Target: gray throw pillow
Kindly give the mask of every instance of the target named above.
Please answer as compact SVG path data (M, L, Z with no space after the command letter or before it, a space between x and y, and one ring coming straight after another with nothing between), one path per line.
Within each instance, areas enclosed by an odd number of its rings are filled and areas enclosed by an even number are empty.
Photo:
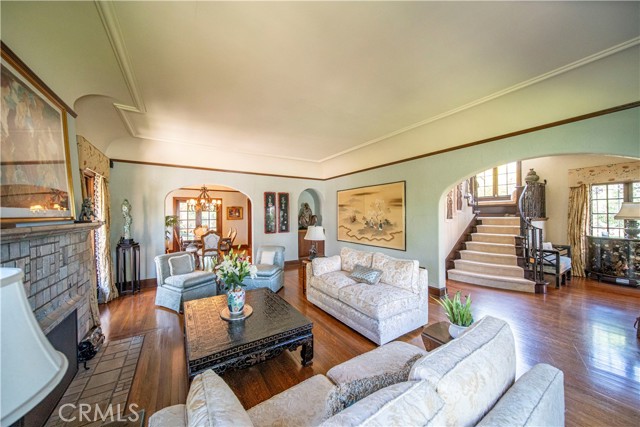
M329 418L362 399L377 391L394 384L406 381L408 381L410 371L415 362L423 356L422 354L416 354L406 362L403 368L399 371L382 373L371 377L362 378L345 383L337 384L330 392L327 399L326 407Z
M379 282L382 275L382 270L373 269L356 263L352 272L349 277L358 282L373 285L377 284Z
M194 271L193 260L191 254L185 254L169 258L168 262L171 276L179 275L184 274L190 273Z

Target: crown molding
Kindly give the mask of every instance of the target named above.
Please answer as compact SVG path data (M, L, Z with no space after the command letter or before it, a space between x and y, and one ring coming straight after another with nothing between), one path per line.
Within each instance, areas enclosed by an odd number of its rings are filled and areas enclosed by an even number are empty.
M602 110L549 123L509 133L467 143L462 145L434 151L411 157L370 167L328 177L321 178L308 176L295 176L256 172L214 168L175 164L161 163L123 159L110 159L115 162L164 167L227 173L232 173L295 179L303 179L319 181L329 181L335 179L368 171L395 165L437 155L459 150L500 140L543 130L614 113L629 109L640 108L640 101L636 101L631 103L625 104Z
M134 106L127 106L120 104L113 104L120 111L128 111L140 113L146 113L146 108L125 43L115 8L115 4L111 1L95 0L94 2L106 33L113 50L124 79L134 104ZM132 130L131 123L127 123L127 129Z

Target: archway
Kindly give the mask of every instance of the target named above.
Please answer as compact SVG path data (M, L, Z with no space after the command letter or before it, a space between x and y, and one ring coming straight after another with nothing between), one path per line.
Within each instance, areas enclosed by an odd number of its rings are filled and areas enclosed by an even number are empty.
M310 242L303 240L307 230L305 225L300 223L300 216L304 206L309 208L311 212L317 219L316 225L323 225L322 199L319 192L316 189L308 188L303 190L298 197L297 209L298 209L297 217L298 223L298 259L302 259L309 256ZM318 251L318 255L324 255L324 242L318 242L317 245Z
M200 227L216 231L220 236L225 237L236 231L233 246L251 252L252 244L252 206L251 199L245 194L231 187L214 184L200 185L196 184L183 187L170 191L165 198L164 206L165 220L169 217L176 217L176 228L169 226L167 230L171 236L165 238L165 248L169 251L176 251L183 250L188 244L199 244L196 229ZM203 186L215 203L215 207L208 210L196 209L193 204L201 193Z
M599 154L556 154L548 156L520 159L522 184L524 186L524 177L530 169L534 169L541 179L546 181L546 219L542 220L537 226L543 228L544 240L556 244L568 244L567 234L568 222L568 207L570 180L569 171L579 169L592 170L600 166L637 161L639 159L623 156ZM445 188L439 196L439 252L438 265L442 272L440 277L444 277L448 257L454 251L461 233L465 231L472 216L466 214L464 210L454 213L454 218L447 218L448 211L447 206L449 190L456 187L457 183L488 169L499 165L494 161L480 168L476 167L471 174L462 176ZM506 158L505 163L516 160Z

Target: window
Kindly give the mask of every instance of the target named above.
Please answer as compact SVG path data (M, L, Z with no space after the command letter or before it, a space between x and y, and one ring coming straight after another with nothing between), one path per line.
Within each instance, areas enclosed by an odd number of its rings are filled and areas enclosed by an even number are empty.
M178 229L178 236L183 241L195 240L194 230L197 226L207 226L209 230L213 230L219 232L221 229L221 217L218 213L221 211L221 199L213 199L220 200L217 210L209 211L193 211L188 209L188 198L174 198L175 206L175 215L179 218Z
M485 171L476 175L476 179L478 192L478 198L483 199L491 198L506 199L510 198L512 194L519 182L519 178L520 162L512 162Z
M631 183L595 184L591 186L591 219L590 223L591 231L591 235L595 236L614 237L624 237L624 221L614 219L624 201L640 202L640 182L635 182Z

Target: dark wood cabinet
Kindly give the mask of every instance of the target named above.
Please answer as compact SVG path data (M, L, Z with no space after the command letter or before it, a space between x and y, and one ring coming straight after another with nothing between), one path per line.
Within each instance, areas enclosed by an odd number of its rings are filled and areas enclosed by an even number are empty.
M304 240L304 236L306 235L307 229L299 229L298 232L298 259L308 258L312 242L308 240ZM324 256L324 241L316 241L317 256Z
M610 237L603 237L587 236L588 247L586 271L588 275L596 277L599 280L605 280L612 281L619 284L637 286L640 281L640 240L636 239L629 239Z

